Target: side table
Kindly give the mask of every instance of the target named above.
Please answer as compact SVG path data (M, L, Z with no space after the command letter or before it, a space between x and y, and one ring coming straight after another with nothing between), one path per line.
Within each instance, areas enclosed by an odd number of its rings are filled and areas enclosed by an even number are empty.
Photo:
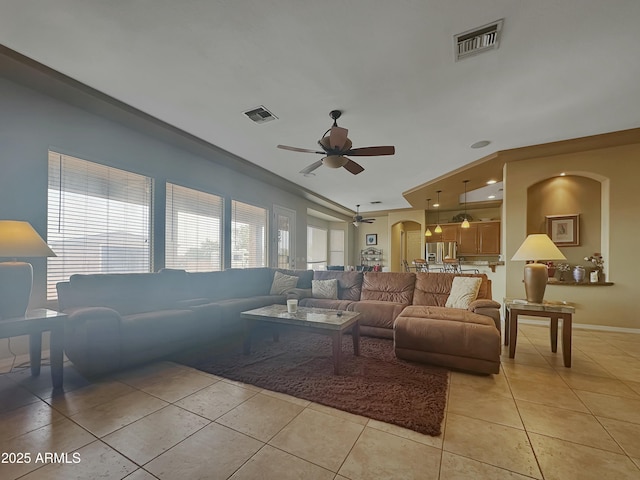
M504 344L509 346L509 358L514 358L515 354L517 337L517 321L519 315L545 317L550 319L550 333L551 349L553 353L557 352L558 320L562 318L562 339L563 359L565 367L571 367L572 321L572 317L575 312L575 307L561 302L530 303L525 300L504 298L505 333Z
M48 309L35 309L27 312L24 317L17 317L0 320L0 338L5 338L24 335L29 335L29 348L31 373L34 377L40 374L41 364L42 333L50 330L50 356L52 383L55 390L63 387L63 361L64 339L64 321L68 315Z

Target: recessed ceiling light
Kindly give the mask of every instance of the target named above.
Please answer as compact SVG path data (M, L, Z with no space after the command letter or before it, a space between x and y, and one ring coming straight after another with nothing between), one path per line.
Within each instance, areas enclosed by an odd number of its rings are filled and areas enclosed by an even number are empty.
M493 179L489 180L485 183L488 185L491 185L497 183L497 181Z
M381 201L372 201L369 203L373 205L376 204L380 204L383 202Z
M477 142L476 142L471 145L470 148L477 149L482 148L488 146L491 142L487 140L482 140Z
M489 194L488 199L493 199L497 197L494 195L490 195Z
M567 173L564 172L560 173L560 176L566 176L566 174Z

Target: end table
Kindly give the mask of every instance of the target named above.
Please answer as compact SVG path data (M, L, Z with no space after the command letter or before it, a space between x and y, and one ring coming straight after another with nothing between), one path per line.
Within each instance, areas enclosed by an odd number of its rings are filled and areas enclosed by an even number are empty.
M40 374L41 362L42 333L50 330L50 356L52 383L55 390L63 387L63 361L64 339L64 322L67 316L66 314L47 309L35 309L27 312L24 317L17 317L0 320L0 338L5 338L24 335L29 335L29 348L31 373L34 377Z
M572 317L575 312L575 307L563 302L554 302L532 303L525 300L505 298L503 301L504 305L505 331L504 345L509 345L509 358L515 358L517 334L517 321L519 315L545 317L550 319L550 334L551 348L552 352L557 353L558 320L562 318L562 339L563 359L565 367L571 367L572 321Z

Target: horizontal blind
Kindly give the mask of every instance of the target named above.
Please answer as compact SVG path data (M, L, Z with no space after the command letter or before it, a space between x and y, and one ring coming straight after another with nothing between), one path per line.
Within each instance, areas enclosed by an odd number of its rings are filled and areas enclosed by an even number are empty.
M331 229L329 233L329 265L344 265L344 247L345 231L338 229Z
M263 208L232 200L231 211L231 268L267 267L267 210Z
M48 259L47 274L47 299L56 299L56 283L66 281L73 274L150 272L151 268L150 228L150 213L152 189L152 180L148 177L49 151L49 160L47 241L57 256Z
M165 267L170 268L183 269L189 271L216 271L222 269L222 233L223 199L215 195L169 183L166 185L166 234Z
M327 262L327 230L311 226L307 226L307 268L314 270L326 270Z

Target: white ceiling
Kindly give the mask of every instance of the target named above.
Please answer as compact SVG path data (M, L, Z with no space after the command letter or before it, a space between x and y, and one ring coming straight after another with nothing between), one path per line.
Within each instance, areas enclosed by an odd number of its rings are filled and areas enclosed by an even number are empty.
M369 201L382 200L375 210L409 207L401 193L495 151L631 128L640 127L640 0L323 0L133 0L126 2L90 0L0 0L0 43L111 96L354 210L357 203L367 212ZM345 111L338 124L349 129L354 147L395 144L395 157L355 157L367 170L356 177L342 169L319 168L315 177L305 178L297 172L321 157L276 149L279 143L312 149L331 123L328 113L334 108ZM504 17L503 37L499 49L454 63L453 35ZM264 105L280 119L260 125L252 123L241 112L259 105ZM481 150L470 150L471 143L486 139L493 143Z

